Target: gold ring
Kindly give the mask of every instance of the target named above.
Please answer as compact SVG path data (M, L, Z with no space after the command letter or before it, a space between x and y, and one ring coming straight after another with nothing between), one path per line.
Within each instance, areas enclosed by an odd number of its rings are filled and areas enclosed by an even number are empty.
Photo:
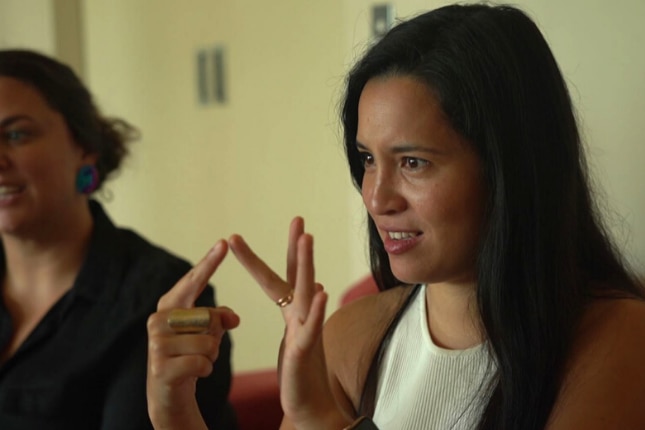
M276 305L282 308L285 307L290 304L293 300L293 288L287 295L281 298L280 298L276 301Z
M209 329L211 318L209 308L193 308L191 309L172 309L168 315L167 322L170 328L177 334L190 333L201 333L205 332Z

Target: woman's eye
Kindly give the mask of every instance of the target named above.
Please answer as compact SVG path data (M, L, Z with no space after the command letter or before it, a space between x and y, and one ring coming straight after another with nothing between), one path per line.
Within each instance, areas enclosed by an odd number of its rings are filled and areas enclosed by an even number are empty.
M429 164L429 161L414 157L403 157L402 162L403 167L411 169L417 169L425 166Z
M361 161L363 166L365 167L370 166L374 164L374 157L370 154L366 152L361 152L360 155Z
M19 130L8 130L5 134L5 140L9 142L10 143L19 143L27 138L27 134L25 131Z

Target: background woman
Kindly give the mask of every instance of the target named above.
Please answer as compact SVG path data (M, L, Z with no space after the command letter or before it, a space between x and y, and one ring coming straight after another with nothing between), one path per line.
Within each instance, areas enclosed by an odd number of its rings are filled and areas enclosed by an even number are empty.
M151 244L133 231L117 228L110 220L99 203L89 198L119 166L127 151L126 143L135 135L135 130L124 121L101 117L86 88L67 66L37 53L17 50L5 50L0 52L0 260L2 275L0 309L0 428L5 429L143 429L152 427L147 415L145 391L146 353L146 318L154 310L157 300L191 267L188 263ZM230 383L230 341L225 335L220 350L220 357L213 373L198 384L196 394L208 424L219 428L232 428L232 418L226 400ZM204 306L214 306L212 289L207 289L197 301Z

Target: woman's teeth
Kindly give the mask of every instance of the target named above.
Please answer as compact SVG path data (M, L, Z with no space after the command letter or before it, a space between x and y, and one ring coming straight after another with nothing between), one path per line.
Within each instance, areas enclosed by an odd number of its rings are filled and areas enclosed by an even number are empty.
M14 186L0 186L0 196L3 196L12 194L16 193L20 191L20 187Z
M388 232L389 238L395 240L399 240L411 238L418 236L420 234L417 232Z

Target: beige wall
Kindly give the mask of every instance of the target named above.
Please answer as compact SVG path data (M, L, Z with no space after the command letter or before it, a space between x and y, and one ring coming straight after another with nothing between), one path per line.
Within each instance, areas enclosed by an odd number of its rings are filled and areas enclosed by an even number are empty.
M241 232L278 273L284 272L287 226L294 215L304 216L316 242L317 276L330 292L330 307L335 307L341 289L368 271L358 234L361 225L348 225L346 218L353 193L341 149L336 118L336 95L344 70L340 4L331 2L259 1L192 1L190 9L172 0L142 1L123 0L95 1L85 3L86 47L86 70L89 83L106 112L122 115L141 128L143 139L133 146L133 154L122 174L110 187L114 197L107 207L119 224L132 226L151 239L195 262L218 238ZM225 303L240 313L243 323L234 333L236 369L274 366L282 327L280 313L232 257L213 278L220 303ZM227 47L230 102L224 106L203 107L197 104L194 57L198 48L217 43Z
M82 0L0 0L0 48L25 48L34 49L43 53L55 56L73 68L80 76L84 76L82 52L82 24L80 14L80 7Z
M123 116L139 126L143 136L119 177L109 185L113 197L106 207L118 223L135 228L152 240L195 262L215 240L239 231L276 270L283 271L287 225L294 214L304 215L316 240L317 275L331 293L330 307L334 308L341 290L367 270L361 201L352 189L342 153L336 110L343 74L368 40L370 2L363 0L310 1L192 0L189 7L172 0L91 0L83 3L85 74L105 113ZM540 23L567 78L583 126L595 174L606 192L608 205L616 210L611 226L637 268L645 272L645 174L640 166L645 158L644 132L640 124L645 113L645 58L640 53L645 37L645 1L621 0L619 8L603 0L516 0ZM234 332L236 370L273 366L282 327L278 312L231 257L214 277L220 302L235 308L242 315L242 326ZM227 48L230 102L226 106L204 107L197 104L194 62L195 50L218 42ZM0 42L56 49L47 43L48 23L40 35L25 30L23 23L34 21L44 9L25 10L48 0L0 0ZM419 0L395 0L398 17L404 17L447 2ZM5 28L9 11L22 19Z
M0 48L28 48L35 49L48 54L55 54L54 10L52 0L0 0Z

